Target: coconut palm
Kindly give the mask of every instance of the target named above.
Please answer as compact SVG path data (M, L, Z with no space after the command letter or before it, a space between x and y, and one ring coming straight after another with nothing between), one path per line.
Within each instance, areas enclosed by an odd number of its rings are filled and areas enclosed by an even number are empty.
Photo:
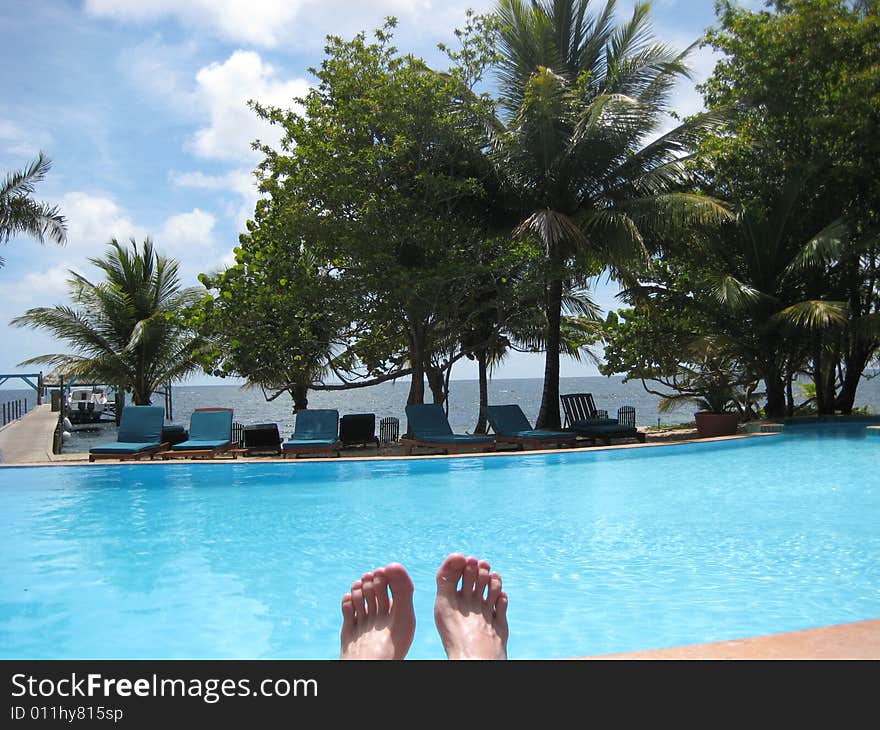
M12 236L23 234L35 238L41 243L48 239L60 245L66 243L66 233L65 220L57 208L30 198L35 190L35 184L43 179L51 167L51 161L41 151L36 160L23 170L9 173L0 187L0 243L6 243ZM0 256L0 268L3 264L3 260Z
M546 349L543 398L537 428L559 426L559 368L562 297L566 279L578 270L579 260L598 264L626 281L629 263L648 259L650 237L679 235L695 223L722 220L729 214L713 199L679 192L688 178L687 154L701 132L720 123L722 113L701 114L660 135L672 86L687 73L684 54L652 41L647 4L637 4L630 21L614 26L614 0L609 0L596 15L590 15L589 0L500 0L496 10L500 27L498 38L501 102L508 121L492 130L492 157L500 177L516 202L517 234L536 237L544 246Z
M157 386L180 379L198 368L194 355L201 342L181 322L180 313L206 293L202 288L180 289L177 262L154 251L152 241L147 237L139 248L133 238L126 247L113 238L109 244L109 250L103 258L91 258L90 262L103 271L106 279L96 284L72 270L69 282L74 306L35 307L12 321L12 325L46 330L71 345L75 354L49 354L29 359L19 365L44 363L58 367L62 372L129 389L135 405L147 405Z

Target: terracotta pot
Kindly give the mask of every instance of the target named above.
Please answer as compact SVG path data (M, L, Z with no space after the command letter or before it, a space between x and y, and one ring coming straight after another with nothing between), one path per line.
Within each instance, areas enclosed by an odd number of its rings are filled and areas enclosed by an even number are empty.
M736 433L739 420L739 414L726 412L720 413L705 411L696 412L695 417L699 438L709 438L732 435Z

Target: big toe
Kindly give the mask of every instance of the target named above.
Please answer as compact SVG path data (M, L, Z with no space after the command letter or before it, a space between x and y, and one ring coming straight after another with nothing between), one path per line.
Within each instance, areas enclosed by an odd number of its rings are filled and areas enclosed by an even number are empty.
M393 600L391 607L392 612L399 611L405 608L412 606L414 587L412 580L404 566L398 563L392 563L384 568L383 572L391 592Z
M451 597L456 593L459 581L461 580L467 564L467 560L465 556L459 553L453 553L448 556L441 565L436 575L437 587L437 593L440 595Z

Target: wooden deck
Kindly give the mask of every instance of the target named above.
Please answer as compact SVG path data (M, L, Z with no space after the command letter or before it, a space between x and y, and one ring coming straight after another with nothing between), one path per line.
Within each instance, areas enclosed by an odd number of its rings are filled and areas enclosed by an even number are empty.
M55 460L52 451L53 435L58 422L58 412L52 412L50 404L43 404L36 407L18 420L11 423L0 430L0 464L29 464L50 462Z

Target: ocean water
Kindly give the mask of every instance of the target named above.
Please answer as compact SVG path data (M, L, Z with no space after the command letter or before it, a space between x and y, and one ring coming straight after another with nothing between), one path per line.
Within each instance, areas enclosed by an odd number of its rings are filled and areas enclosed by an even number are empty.
M876 468L880 437L853 428L813 429L732 442L683 444L624 450L577 449L547 454L523 453L463 459L326 460L313 462L196 463L0 468L0 658L332 658L339 654L340 597L363 572L398 560L414 578L417 631L410 658L435 659L444 656L432 619L435 570L447 553L458 551L487 559L501 574L510 599L511 658L558 658L717 641L880 617L880 477Z
M233 407L234 420L245 425L270 422L277 423L281 434L286 437L292 433L295 421L290 397L286 394L267 402L261 390L232 385L195 386L183 384L172 387L173 422L187 427L192 410L202 407ZM660 399L644 390L640 381L623 382L623 377L561 378L560 393L592 392L598 408L607 410L613 418L621 406L635 407L637 424L641 426L666 425L692 421L696 406L683 402L675 410L661 414L658 409ZM315 391L309 394L309 407L314 408L335 408L343 415L349 413L375 413L378 421L385 417L398 417L403 432L406 424L404 411L410 383L401 381L345 391ZM493 404L519 404L533 425L540 406L543 382L539 378L527 379L496 379L489 382L489 402ZM454 431L464 433L474 431L478 413L479 393L477 380L455 380L450 383L449 422ZM115 438L112 424L78 426L63 451L70 453L87 451L92 445ZM856 399L856 405L869 407L872 412L880 413L880 378L862 381ZM34 402L34 391L0 390L0 400L27 397L31 408ZM162 404L162 396L156 396L153 403Z

